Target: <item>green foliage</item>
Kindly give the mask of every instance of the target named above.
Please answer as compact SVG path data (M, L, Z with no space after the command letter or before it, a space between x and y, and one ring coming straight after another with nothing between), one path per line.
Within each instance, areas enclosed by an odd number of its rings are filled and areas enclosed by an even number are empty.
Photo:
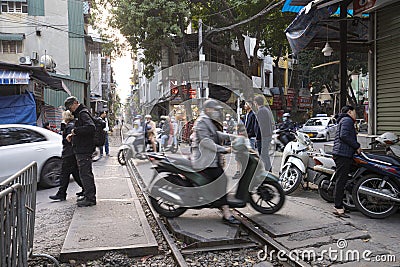
M212 29L230 26L254 16L271 4L276 4L278 0L222 0L218 1L206 0L188 0L184 1L166 0L96 0L93 6L94 12L94 20L100 20L99 12L106 9L111 15L108 19L109 26L118 29L127 40L133 50L142 49L145 56L143 60L145 67L144 73L149 78L154 74L154 66L160 62L162 57L162 48L176 48L175 40L185 41L186 30L191 21L196 29L200 18L204 21L204 40L226 50L234 40L240 44L238 55L242 62L248 62L243 43L243 35L248 35L257 38L257 47L264 48L266 53L274 53L280 46L289 47L283 31L293 18L294 14L281 12L279 7L242 25L212 34L208 37L206 33ZM180 49L185 49L186 45L179 44ZM182 55L188 51L177 51ZM249 70L251 66L245 66L245 70ZM189 56L184 59L193 60Z

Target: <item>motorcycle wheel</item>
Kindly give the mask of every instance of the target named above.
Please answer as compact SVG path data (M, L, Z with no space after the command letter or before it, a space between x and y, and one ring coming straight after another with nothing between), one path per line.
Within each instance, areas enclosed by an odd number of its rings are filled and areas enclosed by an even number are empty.
M172 218L177 217L183 214L187 209L169 201L158 194L157 191L151 191L155 188L160 187L164 187L165 183L163 180L165 180L171 183L179 186L188 187L193 186L186 180L184 180L176 176L175 174L167 172L160 172L152 179L157 180L151 187L150 194L150 202L152 206L157 213L167 218ZM156 179L158 176L160 180Z
M257 188L256 192L250 192L250 199L249 201L252 207L257 211L264 214L273 214L281 209L285 201L285 194L282 188L278 182L268 180L264 180L264 182Z
M176 153L178 150L178 145L173 145L175 146L172 146L170 150L172 154L173 153Z
M183 214L187 209L185 208L180 207L176 205L171 204L165 201L160 197L156 199L150 196L150 202L155 211L160 215L165 217L168 218L172 218L177 217Z
M331 203L334 201L333 190L331 191L328 190L323 188L323 184L328 183L329 185L331 177L325 176L324 177L319 183L318 186L318 191L320 195L323 199L329 203Z
M385 218L397 212L398 206L393 202L378 197L367 195L366 193L360 192L360 188L372 189L387 195L396 196L399 189L397 185L393 181L389 180L385 180L380 176L376 174L369 174L359 179L355 185L353 191L352 195L356 208L362 213L366 216L372 218L376 219L380 219Z
M290 194L294 192L299 186L302 181L303 176L301 171L295 166L287 166L283 169L282 173L279 178L279 182L285 194Z
M124 165L122 166L126 165L126 162L124 152L123 150L119 150L117 155L117 159L120 165Z

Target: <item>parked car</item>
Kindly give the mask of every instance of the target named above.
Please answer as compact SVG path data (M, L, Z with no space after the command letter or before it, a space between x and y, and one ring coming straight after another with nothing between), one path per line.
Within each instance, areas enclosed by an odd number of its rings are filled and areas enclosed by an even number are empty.
M299 131L304 133L308 135L312 140L324 140L329 141L333 139L334 139L336 133L337 125L336 121L334 118L330 117L325 114L321 114L323 115L318 115L315 117L309 119L303 126Z
M37 161L38 171L38 182L40 187L47 188L58 186L60 181L62 144L62 136L47 129L35 126L19 124L6 124L0 126L0 183L19 171L33 161Z
M356 122L356 128L358 132L364 132L368 130L368 126L367 122L363 119L357 119Z

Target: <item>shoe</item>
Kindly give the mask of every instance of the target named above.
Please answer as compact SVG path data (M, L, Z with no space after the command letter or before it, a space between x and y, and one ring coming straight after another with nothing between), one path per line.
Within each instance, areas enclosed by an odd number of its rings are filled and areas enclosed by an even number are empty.
M350 216L346 214L344 209L339 209L335 208L335 211L334 209L333 213L336 217L343 218L350 218Z
M76 193L76 196L80 196L78 197L84 196L84 191L83 190L80 192Z
M77 198L77 202L83 201L85 198L84 196L80 196Z
M87 207L96 205L96 201L95 200L93 201L94 200L89 200L85 198L86 199L81 200L83 201L78 201L77 204L78 207Z
M222 218L223 222L231 225L240 225L241 223L240 221L236 219L232 214L227 220L225 217Z
M56 195L49 196L50 199L55 200L64 201L66 200L66 196L61 196L56 194Z

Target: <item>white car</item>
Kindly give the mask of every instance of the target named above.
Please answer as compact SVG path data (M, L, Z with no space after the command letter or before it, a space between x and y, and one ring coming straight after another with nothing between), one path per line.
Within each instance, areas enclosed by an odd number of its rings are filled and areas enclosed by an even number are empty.
M38 171L38 182L41 187L48 188L58 186L60 181L61 168L62 140L62 136L47 129L35 126L20 124L6 124L0 126L0 182L5 180L22 169L33 161L37 161Z
M302 132L306 134L313 140L324 140L329 141L335 138L335 137L337 126L336 120L328 116L318 116L312 118L308 120L300 130Z

